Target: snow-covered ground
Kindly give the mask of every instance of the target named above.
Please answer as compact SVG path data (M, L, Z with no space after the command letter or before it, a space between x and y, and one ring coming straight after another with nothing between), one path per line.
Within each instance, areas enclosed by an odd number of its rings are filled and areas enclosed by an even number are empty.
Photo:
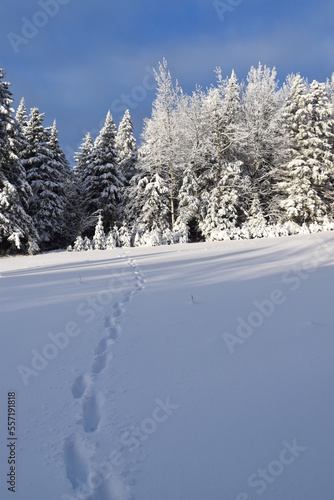
M73 253L58 252L31 257L4 258L0 262L1 359L0 432L2 438L0 451L1 499L40 500L253 500L259 498L270 500L333 500L334 496L334 361L334 323L333 300L334 266L334 233L285 238ZM17 441L8 440L7 417L8 392L15 392ZM8 458L11 448L15 456L16 495L7 490Z

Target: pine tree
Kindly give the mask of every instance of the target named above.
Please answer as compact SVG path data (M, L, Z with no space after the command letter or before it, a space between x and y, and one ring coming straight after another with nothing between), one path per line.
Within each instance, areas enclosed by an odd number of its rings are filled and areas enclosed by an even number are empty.
M19 157L20 144L19 141L20 128L18 123L13 116L14 111L11 106L13 102L12 95L9 89L10 84L4 81L5 71L0 68L0 244L2 252L8 251L11 245L9 242L13 242L16 248L21 248L22 240L28 251L30 242L32 244L37 235L33 222L26 211L28 198L31 194L30 188L27 182L24 168Z
M331 214L331 204L333 200L333 176L332 172L333 158L331 143L333 139L333 120L324 84L313 82L309 89L302 77L298 75L289 80L290 88L282 114L284 126L287 136L286 153L287 159L281 170L281 179L279 184L278 205L283 211L282 221L288 220L301 225L305 223L321 222L325 216Z
M95 141L89 159L87 167L87 175L85 175L84 186L85 191L88 215L91 215L101 209L102 211L105 227L108 228L121 217L119 208L122 200L122 191L125 181L118 165L118 156L115 145L116 135L116 127L109 111L104 126Z
M85 137L80 147L80 151L76 153L74 157L75 161L74 172L80 184L84 184L87 173L87 166L89 162L91 155L93 147L93 141L91 136L89 132L88 132Z
M76 233L80 235L84 233L96 224L96 216L88 215L87 198L85 190L86 182L89 172L89 162L92 157L93 145L93 141L90 133L88 132L84 138L78 152L74 155L75 164L73 169L74 179L74 183L73 188L75 192L75 199L73 200L75 209Z
M137 221L144 223L147 231L150 232L154 232L159 235L169 228L170 197L169 199L170 192L164 179L156 172L149 181L142 179L139 189L142 190L142 208Z
M22 98L19 105L17 109L16 116L16 120L20 123L23 128L27 127L28 121L28 114L24 98Z
M146 200L145 195L145 189L148 182L149 174L142 169L138 168L138 173L133 176L131 180L129 185L125 188L125 197L123 203L123 215L122 219L124 225L125 223L132 233L136 232L137 225L142 222L139 217Z
M130 182L131 178L135 175L136 171L138 156L138 150L137 146L136 141L133 134L133 125L130 114L129 110L127 110L119 126L116 138L116 148L118 153L119 163L119 167L125 179L127 184Z
M61 239L63 226L62 221L65 207L64 184L65 181L64 176L63 165L58 156L57 149L57 138L55 132L46 130L43 126L44 114L39 113L38 108L32 108L30 114L30 118L25 129L25 135L28 142L28 148L25 153L24 162L27 174L27 178L32 190L33 194L29 204L29 212L37 229L39 236L39 243L42 249L48 249L57 248Z
M54 246L66 247L73 239L77 234L79 210L77 199L77 191L76 180L65 155L59 144L58 132L55 120L50 132L50 136L46 145L49 155L48 165L51 170L54 182L58 177L58 187L55 192L58 197L58 209L61 216L61 222L59 236L59 242L54 241Z
M179 233L179 238L182 242L195 241L201 238L198 229L198 217L200 205L198 195L197 196L198 190L197 179L195 175L195 170L193 164L189 164L184 173L183 178L183 182L178 194L178 216L175 225L175 231Z
M95 228L95 233L93 239L93 246L95 250L104 250L106 247L106 238L103 225L103 219L101 214L100 212L98 222Z
M208 195L206 202L206 214L202 217L203 221L200 225L203 234L207 239L211 239L214 232L216 234L215 239L219 239L217 233L228 230L234 229L238 224L240 205L238 188L240 184L241 168L241 164L235 163L228 164L224 163L219 180L217 184Z

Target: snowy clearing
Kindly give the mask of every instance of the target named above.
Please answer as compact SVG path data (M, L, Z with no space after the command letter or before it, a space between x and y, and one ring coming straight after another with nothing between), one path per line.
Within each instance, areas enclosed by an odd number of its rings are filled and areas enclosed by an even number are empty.
M334 456L333 327L334 237L333 232L276 239L206 243L148 248L131 248L75 253L57 252L29 257L4 258L0 260L1 362L1 446L0 459L1 485L0 498L64 500L253 500L260 497L269 500L332 500L334 488L332 467ZM15 401L15 433L10 437L7 430L8 392ZM9 475L12 466L13 495Z

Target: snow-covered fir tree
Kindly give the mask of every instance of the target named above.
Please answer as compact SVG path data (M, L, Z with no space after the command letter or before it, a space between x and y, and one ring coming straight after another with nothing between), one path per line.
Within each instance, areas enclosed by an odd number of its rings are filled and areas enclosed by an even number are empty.
M41 247L45 249L58 248L62 241L63 222L65 203L64 183L66 180L64 177L64 166L57 153L58 143L55 128L51 132L43 127L44 114L41 114L37 108L32 108L27 126L25 128L25 134L28 144L28 148L24 153L24 164L27 174L27 179L32 189L32 195L29 205L29 211L39 235L39 243Z
M200 225L201 230L206 239L212 239L213 232L215 235L215 239L217 239L217 233L235 228L238 224L240 205L238 188L239 190L242 162L229 164L224 162L217 184L213 188L208 195L205 205L205 216L202 217L202 221Z
M156 172L149 180L145 178L140 181L138 187L141 194L141 210L138 215L137 224L145 226L145 232L154 233L154 241L161 241L164 233L169 229L170 211L170 191L165 180ZM144 228L140 227L140 232L142 232Z
M86 204L86 211L89 216L101 209L102 211L105 228L109 228L121 218L120 209L122 198L122 192L125 181L124 177L120 170L118 163L118 156L115 143L116 139L116 127L110 112L108 112L105 123L94 143L94 145L90 153L84 180L84 185Z
M300 225L306 223L321 222L326 215L331 215L332 211L331 205L333 201L333 156L331 144L333 140L333 118L324 84L320 85L316 81L309 87L299 74L290 80L290 90L283 111L283 125L287 135L287 161L281 166L281 180L279 184L279 206L283 212L282 219L294 222Z
M79 182L84 183L87 172L87 166L89 163L93 147L93 140L89 131L85 136L83 141L80 147L80 151L76 153L74 157L75 163L73 170Z
M196 170L193 163L190 163L183 173L183 182L178 194L178 214L175 225L175 232L179 234L178 239L183 242L195 241L201 238L198 226L200 202L198 196L198 187L196 174Z
M95 228L95 233L93 239L93 246L95 250L104 250L106 247L106 238L104 230L102 214L100 212L97 224Z
M59 243L62 247L66 247L73 239L77 234L79 214L78 213L79 207L77 199L78 193L75 177L68 161L59 143L56 121L55 120L50 131L50 137L46 144L49 155L48 165L52 172L53 179L56 180L58 177L58 189L55 190L58 197L58 209L61 209L61 215L62 224L59 236Z
M136 172L138 157L138 150L135 138L133 132L133 125L129 110L127 110L124 115L119 125L116 140L116 148L118 153L119 167L127 183L128 184Z
M88 166L92 155L93 147L93 140L89 131L85 136L78 152L76 152L74 156L75 164L73 168L74 178L74 184L73 188L76 192L76 196L74 202L75 206L77 234L81 234L93 227L96 222L96 215L88 214L88 209L87 209L85 188L87 175L89 171Z
M27 206L28 200L31 195L31 190L26 178L26 174L20 158L20 138L21 130L20 125L14 118L12 105L13 101L12 95L9 89L10 84L4 80L5 74L4 70L0 69L0 250L2 253L10 250L11 245L19 250L23 244L25 250L29 251L29 247L37 249L36 241L37 235L36 229L32 220L27 213Z
M20 102L16 112L16 119L22 126L24 129L27 125L28 121L28 112L26 106L24 97L23 97Z

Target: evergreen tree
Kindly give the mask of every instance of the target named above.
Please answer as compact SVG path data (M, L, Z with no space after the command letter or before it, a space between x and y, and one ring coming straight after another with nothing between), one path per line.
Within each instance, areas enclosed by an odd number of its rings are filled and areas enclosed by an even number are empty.
M238 224L240 202L238 188L239 188L241 172L241 164L234 163L230 164L224 163L219 180L217 184L208 195L206 202L206 213L200 225L202 232L207 239L211 238L212 233L234 229Z
M84 184L87 173L87 167L89 163L93 147L93 141L91 136L89 132L88 132L85 137L80 147L80 151L76 153L74 157L75 161L74 172L80 184Z
M135 232L137 224L139 223L139 215L145 203L145 189L148 182L148 174L143 171L144 170L139 169L138 173L131 178L130 184L126 187L125 192L125 197L123 205L123 215L122 219L124 224L128 226L132 232Z
M25 172L19 156L20 145L19 140L20 128L13 115L14 110L11 108L13 102L12 95L9 89L10 84L4 81L5 72L0 68L0 246L2 252L8 251L11 245L9 242L13 242L16 248L20 248L23 241L29 251L29 244L33 245L33 241L38 237L32 220L26 212L28 198L31 194L30 187L27 182Z
M92 156L93 146L93 141L89 131L84 138L80 147L80 151L76 153L74 157L75 163L73 170L74 177L73 184L73 188L76 194L74 200L76 228L76 234L81 235L90 228L93 227L96 222L96 216L88 215L87 198L85 190L86 181L89 171L89 163Z
M120 206L122 198L122 191L125 181L118 165L118 156L115 145L116 135L116 127L109 111L104 126L95 141L89 159L87 166L87 175L85 175L84 185L88 216L102 209L102 211L105 227L108 228L121 217Z
M179 238L184 242L186 242L200 239L198 228L198 217L200 205L198 195L197 196L198 190L197 179L195 175L195 170L193 164L189 164L184 173L183 178L183 182L178 194L178 216L175 225L175 231L180 233Z
M106 247L106 238L103 225L103 219L101 213L99 215L98 222L95 228L95 233L93 239L93 245L94 249L100 250L104 250Z
M25 153L24 162L27 174L27 178L32 190L33 194L29 204L29 212L37 229L39 236L39 243L42 248L47 249L58 248L62 235L64 210L65 206L64 183L65 182L64 175L63 164L57 155L58 144L54 126L53 133L43 128L44 114L39 113L38 108L32 108L30 114L30 118L25 129L25 135L28 142L28 148Z
M118 153L119 163L119 167L128 185L131 179L136 172L138 156L138 151L136 141L133 134L133 125L130 114L129 110L127 110L119 126L118 131L116 138L116 148Z
M144 187L142 194L142 208L138 218L140 222L144 223L147 231L151 232L155 232L160 235L167 229L169 228L168 219L169 221L170 203L170 197L169 199L170 192L164 179L157 173L152 176L149 182L142 180L143 186L139 186L141 190Z
M23 128L27 127L28 121L28 114L24 98L22 98L19 105L17 109L16 116L16 120L20 123Z
M333 126L333 120L324 84L313 82L310 88L298 74L290 82L290 90L283 111L283 123L287 136L286 153L287 159L281 170L281 179L279 184L278 205L283 211L283 220L295 222L299 225L322 221L325 215L331 213L331 205L333 198L333 176L332 172L333 158L331 144L333 140L332 130Z
M68 161L59 143L56 121L55 120L50 132L50 136L46 146L49 154L48 165L52 172L53 180L58 179L58 188L54 191L58 197L58 209L61 215L61 228L59 232L59 242L54 241L55 246L66 247L74 238L77 234L79 210L77 199L78 194L75 177Z

